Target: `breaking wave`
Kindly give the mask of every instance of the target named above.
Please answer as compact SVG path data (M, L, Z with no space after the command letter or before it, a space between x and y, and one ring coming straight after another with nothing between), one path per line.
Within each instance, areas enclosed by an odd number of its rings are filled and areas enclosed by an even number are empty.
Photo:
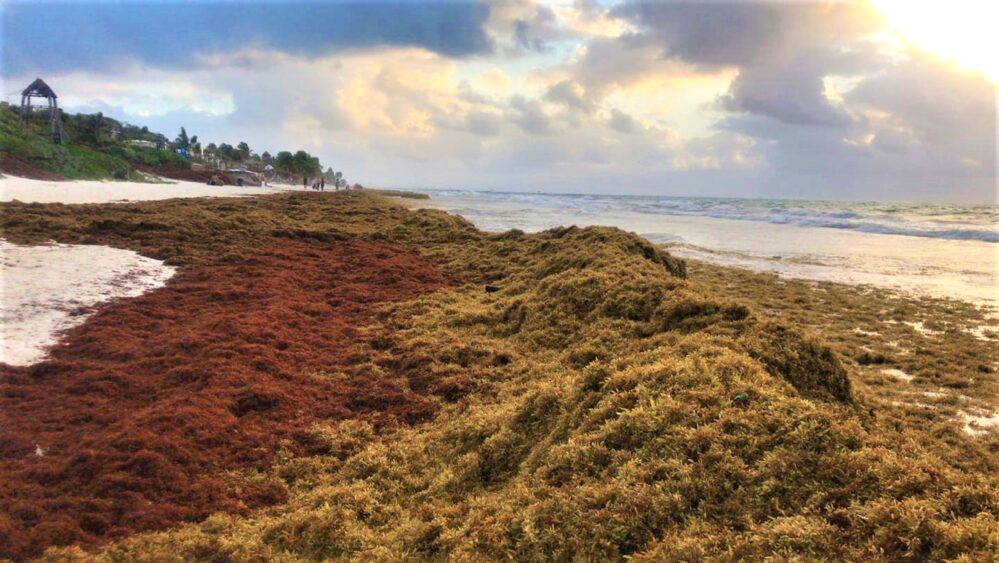
M495 192L476 192L461 190L439 190L429 192L440 197L473 197L573 214L620 212L632 212L652 215L703 216L720 219L763 222L800 227L842 229L878 234L999 243L999 206L991 205L968 206L941 204L809 201L768 199L632 196Z

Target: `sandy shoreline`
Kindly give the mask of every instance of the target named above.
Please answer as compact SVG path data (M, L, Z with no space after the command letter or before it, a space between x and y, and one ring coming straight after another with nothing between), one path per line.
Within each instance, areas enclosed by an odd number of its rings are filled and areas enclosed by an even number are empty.
M94 307L112 300L137 296L152 288L162 286L175 270L159 262L132 252L96 245L62 245L24 246L11 244L0 239L0 318L2 322L0 360L11 365L29 365L44 359L46 349L55 343L62 332L85 321ZM293 190L293 186L259 187L216 186L184 181L153 183L109 181L54 181L36 180L7 175L0 178L0 201L76 204L119 203L193 197L255 196Z
M18 256L28 249L4 242L7 297L3 316L35 328L12 328L15 324L12 320L5 329L6 333L17 332L25 338L12 334L7 334L4 357L12 364L29 363L42 357L41 350L51 344L59 331L82 321L86 316L74 313L117 295L134 295L131 287L103 286L94 279L88 285L87 297L73 296L45 285L29 281L30 276L21 271ZM210 197L253 196L299 190L291 185L266 188L228 186L220 187L181 181L161 184L85 181L54 182L12 177L0 178L0 201L16 200L25 202L92 203L147 201L180 197ZM786 280L841 284L846 291L866 292L871 288L887 289L902 297L916 299L946 295L946 281L940 281L941 287L904 285L889 276L851 276L826 268L791 262L760 262L733 257L730 253L709 251L669 242L662 247L682 257L726 267L742 268L759 273L773 273ZM964 329L982 340L989 341L988 335L999 332L998 301L988 298L965 298L966 301L984 309L984 322ZM435 200L392 197L410 208L450 208ZM28 302L34 303L49 302L51 307L36 307L33 315L25 314L23 305ZM72 289L73 283L70 276L65 279L64 289ZM61 299L74 301L74 306L63 305ZM100 252L100 247L92 247L90 253ZM104 247L112 255L117 251ZM31 292L16 295L10 292Z
M465 216L481 229L497 232L513 228L534 232L562 225L609 225L639 234L680 257L775 274L785 278L893 289L908 295L956 299L999 309L999 244L972 240L949 240L816 227L805 227L704 216L656 215L612 209L550 206L537 209L515 199L505 200L493 194L434 197L433 193L430 200L407 203L414 208L433 208ZM577 203L566 199L565 206Z
M36 180L12 176L0 177L0 201L19 201L24 202L77 204L137 201L147 201L183 197L222 197L260 195L296 190L296 186L284 185L269 187L210 186L206 184L184 181L172 180L162 183L143 183L139 182L82 180L74 181L54 181Z
M60 334L86 320L95 307L116 299L126 299L163 285L175 274L175 269L153 259L141 256L134 252L97 245L65 245L59 244L35 246L13 245L0 238L0 353L0 363L19 366L34 364L43 359L48 348L56 343Z
M856 266L836 267L802 258L765 259L727 250L722 246L711 248L669 241L663 247L681 257L763 272L772 272L786 278L893 289L912 296L955 298L999 310L999 272L993 274L992 283L985 279L972 282L959 271L997 269L999 255L993 253L977 258L978 264L953 264L953 272L941 269L931 274L908 275L900 272L883 272ZM300 190L297 186L283 185L264 188L255 187L215 186L182 181L160 184L108 181L81 181L51 182L8 176L0 179L0 201L13 201L48 203L96 203L158 200L179 197L215 197L252 196ZM894 256L896 252L922 253L920 260L932 259L931 264L944 264L951 258L947 248L975 243L957 241L928 241L888 235L868 235L820 230L797 229L786 243L768 252L789 254L790 249L820 245L830 248L857 248L874 241L883 241L884 248L866 259L873 264L905 260ZM697 220L690 218L674 217L669 220L680 228L697 232L717 230L721 233L713 236L719 240L743 237L746 224L716 219ZM460 206L432 198L419 200L394 198L412 208L434 208L461 214ZM641 233L652 228L644 216L629 217L608 217L606 223ZM758 236L759 240L779 240L788 236L787 229L771 225L750 225L755 229L762 229L766 232ZM910 250L905 250L907 244L917 244Z
M147 268L133 280L136 284L121 284L110 278L101 283L95 277L87 285L87 291L75 296L71 295L80 280L72 281L78 276L62 276L63 290L35 282L20 262L31 249L4 242L3 253L6 280L4 318L10 320L5 327L4 357L11 364L31 363L43 357L41 350L50 345L61 330L83 321L85 316L76 313L107 299L141 293L139 287L156 286L151 280L162 277ZM164 184L83 181L55 182L7 177L0 179L0 201L18 200L27 202L96 203L147 201L180 197L210 197L253 196L299 190L291 185L269 188L219 187L180 181ZM727 268L741 268L761 274L772 273L792 283L822 283L829 287L841 286L838 290L863 294L877 287L901 298L918 301L922 298L940 296L943 292L925 291L924 287L907 287L869 276L844 280L828 269L810 270L807 265L789 264L782 269L747 261L734 260L722 252L693 251L683 245L663 244L663 248L684 258ZM996 301L989 299L965 299L969 303L983 309L982 320L960 329L988 342L993 334L999 333L999 316ZM392 199L414 209L447 207L434 200L401 198L389 193ZM106 247L88 246L75 254L106 252L110 258L120 252ZM60 247L69 250L76 247L57 245L53 247L38 247L53 256ZM33 303L34 314L25 314L24 303ZM83 273L82 262L70 260L75 266L74 271ZM913 321L908 324L922 326L924 321ZM43 302L50 303L48 307L36 306ZM922 335L926 335L925 329L916 329ZM41 271L41 267L36 264L33 271ZM61 263L51 262L49 269ZM91 262L95 259L89 256L85 261ZM74 252L63 252L67 257Z

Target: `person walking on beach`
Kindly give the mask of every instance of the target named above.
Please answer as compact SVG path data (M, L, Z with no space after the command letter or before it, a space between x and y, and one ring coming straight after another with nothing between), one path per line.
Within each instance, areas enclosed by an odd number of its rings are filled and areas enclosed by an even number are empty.
M308 178L303 176L303 189L308 189L309 184L308 183Z
M320 183L320 191L324 191L325 187L325 178L321 178Z

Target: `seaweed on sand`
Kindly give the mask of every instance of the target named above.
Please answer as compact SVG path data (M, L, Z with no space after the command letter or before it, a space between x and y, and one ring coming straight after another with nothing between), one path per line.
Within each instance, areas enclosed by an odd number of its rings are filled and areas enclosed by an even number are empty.
M414 388L446 381L453 393L439 395L437 416L422 424L376 432L356 423L316 426L310 432L328 447L311 455L288 456L273 469L288 489L287 503L247 515L214 515L202 523L132 537L107 547L97 559L434 559L485 560L644 559L669 560L769 558L908 560L942 559L989 560L999 552L999 486L994 473L996 451L974 446L970 437L898 425L892 408L856 392L854 365L789 322L774 326L747 298L723 296L674 259L633 235L614 229L561 229L533 235L479 233L462 220L431 211L407 212L376 199L329 198L298 199L299 216L316 217L312 225L281 213L289 198L259 199L254 214L269 214L268 224L296 224L311 230L334 230L355 237L412 244L469 284L385 306L392 332L369 342L372 368L399 370ZM977 460L966 465L939 455L961 445ZM50 558L91 556L75 548L51 549ZM335 215L337 203L352 206L353 214ZM482 282L503 286L499 292L483 292ZM177 257L202 257L194 250Z
M91 546L107 539L203 518L215 511L239 512L285 500L285 486L270 473L251 481L232 482L226 473L268 471L282 451L300 455L328 449L324 442L306 432L313 423L359 418L378 427L428 420L436 409L432 387L412 393L403 377L386 370L372 372L363 367L367 339L389 334L376 317L378 303L406 299L447 286L452 280L407 248L391 244L360 241L309 242L276 238L242 262L188 268L163 288L140 297L111 304L66 336L47 361L28 367L0 366L0 510L8 516L0 531L0 557L27 558L54 544L76 543Z

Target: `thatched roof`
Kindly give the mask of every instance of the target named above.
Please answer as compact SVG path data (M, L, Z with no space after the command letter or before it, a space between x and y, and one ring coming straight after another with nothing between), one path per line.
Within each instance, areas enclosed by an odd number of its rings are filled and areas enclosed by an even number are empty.
M29 86L22 91L22 95L27 96L53 98L57 98L57 97L53 90L40 78L36 78Z

